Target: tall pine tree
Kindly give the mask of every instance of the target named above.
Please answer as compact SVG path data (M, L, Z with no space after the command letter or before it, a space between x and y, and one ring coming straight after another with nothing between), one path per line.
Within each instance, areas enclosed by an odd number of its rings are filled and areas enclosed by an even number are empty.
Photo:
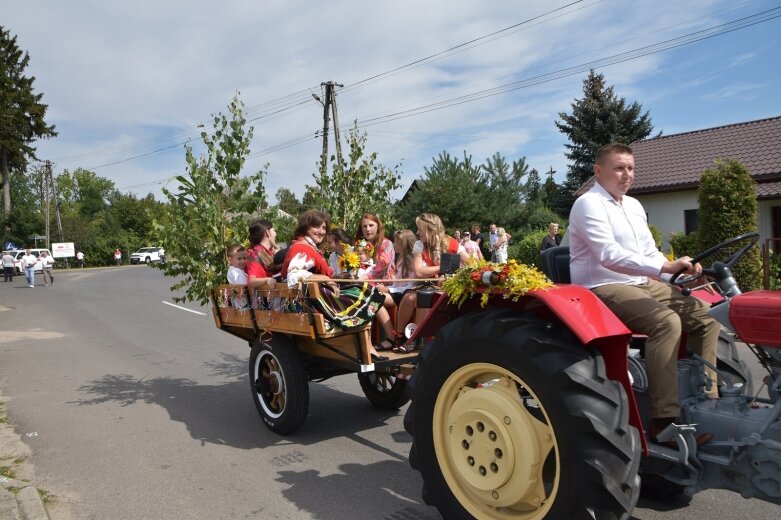
M568 136L570 143L565 145L568 150L566 157L571 161L563 188L558 193L552 209L563 215L567 215L574 200L574 194L581 185L591 177L596 153L599 148L612 142L628 144L648 137L654 129L648 112L642 113L642 105L636 102L628 104L625 98L616 95L612 86L606 88L604 75L595 73L593 68L583 83L583 97L571 103L572 113L559 113L560 121L555 122L558 129Z
M32 146L36 139L57 136L53 126L47 125L44 119L48 106L41 102L43 93L35 94L33 84L36 78L24 76L30 59L29 54L18 47L16 36L11 36L10 32L0 25L0 170L2 174L3 200L3 216L9 217L11 209L10 175L12 171L21 172L25 169L28 161L38 159L35 155L36 148ZM6 222L6 234L10 231Z

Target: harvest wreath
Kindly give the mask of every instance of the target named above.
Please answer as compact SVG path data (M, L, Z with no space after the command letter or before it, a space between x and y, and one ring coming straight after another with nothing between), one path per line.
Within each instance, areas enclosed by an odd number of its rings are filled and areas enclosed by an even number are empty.
M473 261L457 270L454 274L446 278L442 285L449 298L449 302L460 306L469 298L478 292L478 288L484 288L481 298L481 306L486 306L492 289L502 289L504 298L516 301L530 290L543 289L554 286L543 273L534 267L519 263L512 258L507 263L501 264L490 263L483 260Z

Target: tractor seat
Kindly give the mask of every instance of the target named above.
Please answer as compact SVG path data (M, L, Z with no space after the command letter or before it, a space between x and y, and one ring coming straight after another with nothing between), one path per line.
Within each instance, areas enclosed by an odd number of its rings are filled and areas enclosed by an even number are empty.
M569 247L565 246L552 247L541 252L541 268L544 274L555 283L562 284L571 284L569 264L570 258Z

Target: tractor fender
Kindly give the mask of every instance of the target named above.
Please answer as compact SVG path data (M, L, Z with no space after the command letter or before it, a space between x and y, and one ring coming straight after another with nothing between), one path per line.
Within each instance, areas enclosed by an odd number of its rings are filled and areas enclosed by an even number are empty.
M624 324L595 294L583 286L575 285L558 285L551 289L530 291L527 296L544 304L583 344L598 350L604 359L607 377L618 382L623 386L628 398L629 412L629 423L643 432L643 424L628 374L627 357L629 340L633 334ZM647 455L647 446L645 435L640 435L643 452Z
M529 291L528 296L539 300L559 318L578 338L583 344L588 344L595 340L610 337L627 342L632 333L593 292L583 286L575 285L558 285L550 289Z

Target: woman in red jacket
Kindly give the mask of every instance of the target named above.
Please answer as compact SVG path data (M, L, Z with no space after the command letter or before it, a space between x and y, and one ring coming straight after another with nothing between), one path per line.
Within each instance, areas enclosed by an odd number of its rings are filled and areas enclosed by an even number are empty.
M318 310L324 314L330 321L343 328L350 328L365 325L376 314L378 320L392 336L393 331L387 311L383 306L384 295L369 283L351 284L340 289L339 285L332 281L333 270L318 248L325 238L329 229L329 219L325 213L310 209L302 215L294 232L294 238L282 266L281 276L287 279L288 286L294 287L301 281L320 281L324 282L320 297L314 303ZM389 359L372 351L371 356L375 362Z

